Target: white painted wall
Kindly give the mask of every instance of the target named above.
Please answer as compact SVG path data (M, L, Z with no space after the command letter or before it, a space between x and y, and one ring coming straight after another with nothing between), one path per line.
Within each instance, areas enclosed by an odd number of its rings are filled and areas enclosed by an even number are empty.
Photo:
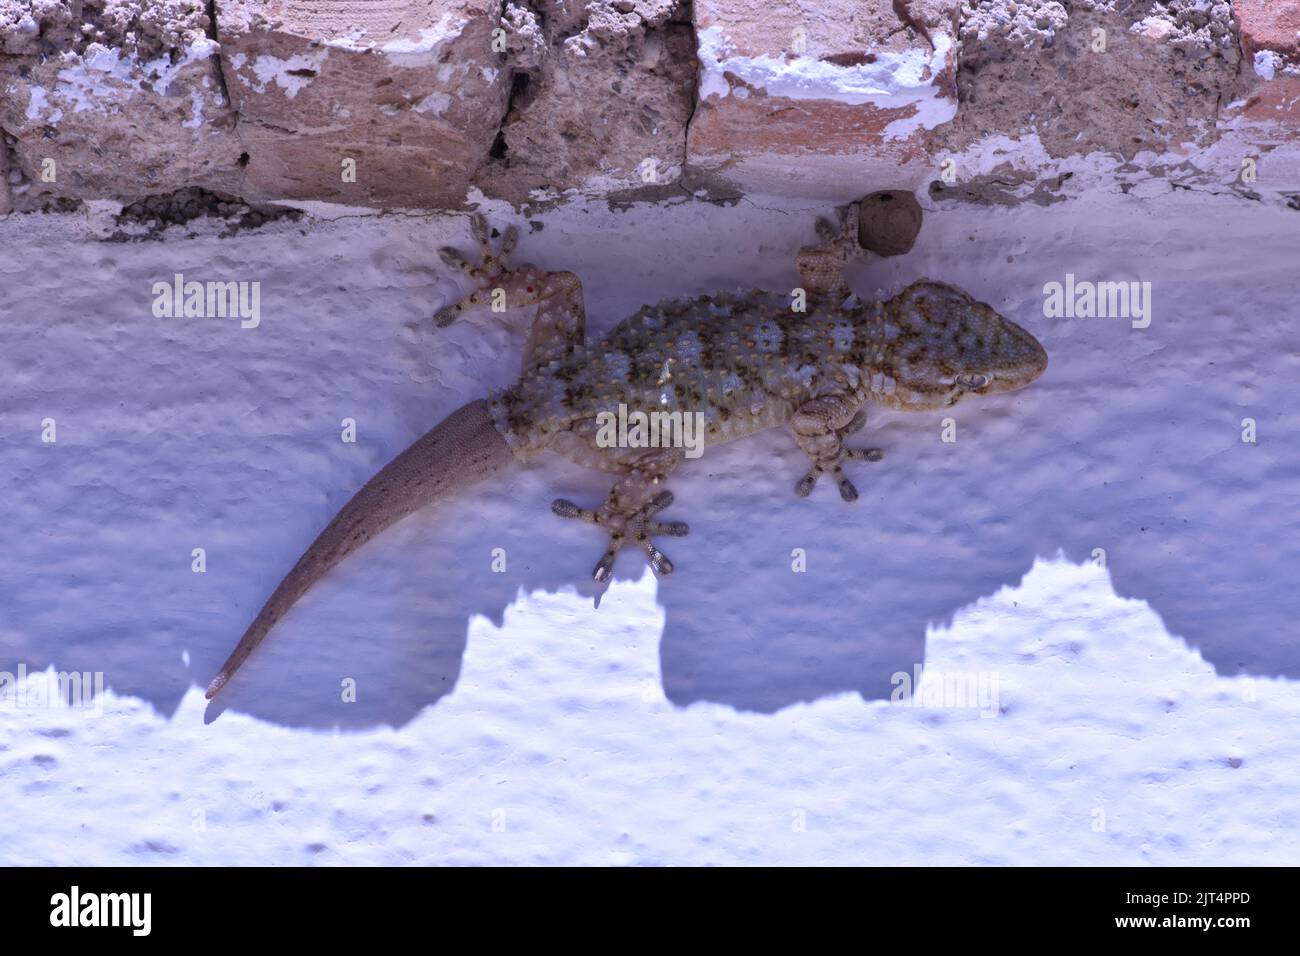
M790 494L802 464L791 440L776 432L709 452L680 471L670 516L691 522L691 538L665 542L679 574L657 583L631 551L597 609L586 577L604 542L594 530L551 516L550 498L599 499L607 479L549 459L483 486L480 496L414 516L354 557L293 611L213 708L200 692L271 588L337 507L380 465L447 413L514 374L518 355L509 321L490 315L439 331L426 321L453 290L435 247L468 234L459 219L353 216L242 235L119 245L91 242L79 217L12 216L0 222L0 486L5 502L0 567L0 669L103 671L108 688L97 713L0 704L0 862L161 863L1298 863L1297 643L1300 471L1293 211L1187 192L1156 200L1101 195L1050 207L932 209L915 252L855 270L857 292L889 295L919 275L955 282L1034 331L1053 364L1031 389L956 408L958 442L939 441L941 415L879 414L862 437L887 449L883 463L856 467L861 500L849 507L826 485L805 502ZM734 285L793 288L793 250L813 239L813 211L749 199L730 209L694 204L616 214L598 205L566 207L521 241L520 257L582 276L593 332L656 299ZM151 284L185 276L262 282L262 325L152 317ZM1044 319L1042 286L1069 273L1080 279L1151 281L1155 309L1149 329L1107 319ZM890 703L893 674L927 668L984 675L984 706L945 709ZM358 444L339 442L341 418L358 419ZM207 549L207 573L190 572L192 548ZM57 420L57 444L39 441L43 418ZM340 702L342 678L357 680L358 702ZM791 549L807 550L808 572L791 572ZM506 548L508 571L489 571L494 547ZM1258 443L1240 441L1245 417L1257 420Z

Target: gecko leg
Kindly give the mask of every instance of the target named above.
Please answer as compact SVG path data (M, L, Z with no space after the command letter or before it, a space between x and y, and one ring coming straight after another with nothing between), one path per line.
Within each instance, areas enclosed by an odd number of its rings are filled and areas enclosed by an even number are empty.
M838 304L851 293L842 271L850 260L860 252L857 240L860 203L854 201L841 215L841 223L837 226L825 219L818 218L816 228L821 244L802 248L796 258L796 266L800 274L803 287L812 297L832 299Z
M836 480L842 499L847 502L855 501L859 495L854 485L843 473L842 466L845 461L879 461L884 456L881 448L848 449L843 446L843 439L865 425L865 414L855 400L839 396L828 396L805 402L791 419L791 429L796 441L812 462L811 470L795 485L796 496L809 496L821 474L828 473Z
M659 535L682 537L690 532L685 522L660 522L653 517L673 503L673 494L659 485L680 459L680 450L672 449L667 454L653 453L644 457L616 482L602 505L596 510L583 508L566 499L556 499L552 504L552 512L561 517L578 519L600 526L610 533L610 543L593 570L593 579L604 583L611 575L617 554L625 545L636 544L645 552L652 568L657 574L666 575L673 573L674 565L653 543L652 538Z

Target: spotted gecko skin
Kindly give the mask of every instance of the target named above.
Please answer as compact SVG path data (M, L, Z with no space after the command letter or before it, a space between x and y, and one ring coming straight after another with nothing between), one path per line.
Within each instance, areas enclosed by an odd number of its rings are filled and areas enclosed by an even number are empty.
M707 447L787 424L811 465L794 490L806 497L822 474L831 474L844 501L856 500L857 490L842 469L847 461L879 461L881 449L848 449L843 440L865 423L865 409L874 404L902 410L932 410L1028 385L1046 369L1047 355L1034 336L955 286L920 280L885 302L860 302L848 289L842 268L857 252L857 204L851 205L835 225L819 219L820 244L800 250L796 260L802 286L790 294L756 291L669 301L641 309L595 342L586 341L583 290L576 274L507 264L519 234L510 227L494 253L486 221L476 216L470 222L481 253L476 265L451 246L439 250L445 262L463 270L476 285L470 294L436 314L435 324L443 327L471 308L490 302L507 309L536 306L517 384L455 412L382 469L334 517L268 599L206 692L213 698L282 616L327 572L394 522L432 502L455 494L520 460L548 450L617 476L605 502L592 510L558 498L551 507L556 515L594 523L609 533L609 544L592 573L597 582L609 579L617 553L626 545L640 546L657 574L670 574L674 566L653 539L688 534L685 523L656 518L674 499L663 485L685 456L679 447L608 447L599 438L598 415L620 411L700 413Z
M1026 385L1046 367L1046 353L1030 334L950 285L921 280L887 302L822 304L808 314L791 310L791 296L757 290L665 302L641 310L594 343L577 345L564 356L528 370L517 384L489 401L501 432L520 451L549 448L556 436L623 404L630 410L700 412L704 416L706 445L723 443L790 422L801 407L820 397L834 396L859 409L871 403L903 410L943 408L969 396L990 394Z

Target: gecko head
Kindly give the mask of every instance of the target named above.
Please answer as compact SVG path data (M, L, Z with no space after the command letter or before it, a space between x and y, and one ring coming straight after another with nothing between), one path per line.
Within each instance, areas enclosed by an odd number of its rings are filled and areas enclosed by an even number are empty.
M989 395L1021 388L1038 378L1048 365L1047 353L1033 335L953 285L921 279L887 302L884 308L885 338L896 385L886 402L902 409L915 410L944 408L973 395Z

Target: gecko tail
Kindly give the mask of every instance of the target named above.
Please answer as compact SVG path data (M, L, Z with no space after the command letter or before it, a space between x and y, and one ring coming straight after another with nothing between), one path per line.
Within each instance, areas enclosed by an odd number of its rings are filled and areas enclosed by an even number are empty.
M386 465L349 500L304 553L268 599L206 691L206 699L215 697L283 615L319 580L346 557L394 523L421 508L479 482L504 469L515 459L511 449L494 425L487 401L477 400L457 410Z

